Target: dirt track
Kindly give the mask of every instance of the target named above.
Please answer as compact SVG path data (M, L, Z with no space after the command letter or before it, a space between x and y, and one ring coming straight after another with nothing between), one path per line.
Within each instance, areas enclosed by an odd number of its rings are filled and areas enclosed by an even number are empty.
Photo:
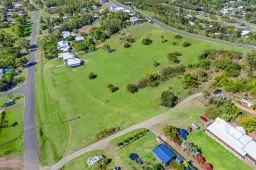
M21 157L13 157L11 158L0 158L0 170L22 170L24 169L23 160L19 158Z

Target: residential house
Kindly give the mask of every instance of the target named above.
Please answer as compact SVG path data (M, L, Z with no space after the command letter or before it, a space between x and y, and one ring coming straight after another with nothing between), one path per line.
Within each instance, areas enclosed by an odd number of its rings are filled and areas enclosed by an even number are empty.
M228 150L240 159L243 160L247 160L255 164L256 162L256 143L250 136L246 135L246 134L245 130L240 127L235 127L231 125L227 122L226 121L219 118L216 118L215 122L208 126L206 130L206 133L217 142L219 143Z
M67 41L59 41L58 44L58 50L63 51L61 52L65 52L69 51L70 47Z
M83 8L82 7L81 12L89 12L89 9L87 8Z
M242 98L241 102L244 106L251 107L254 105L253 103L247 100L243 99Z
M63 38L66 39L70 37L71 35L72 34L68 31L62 31Z
M143 22L143 20L137 17L132 17L130 18L130 22L132 22L134 24L139 24Z
M81 42L85 40L84 37L80 36L76 36L78 37L75 37L75 41L77 42Z
M58 54L58 58L63 60L64 62L70 59L75 58L74 54L71 52L64 52L66 53L62 53Z
M65 62L68 67L76 67L82 65L83 61L78 58L72 58L65 61Z

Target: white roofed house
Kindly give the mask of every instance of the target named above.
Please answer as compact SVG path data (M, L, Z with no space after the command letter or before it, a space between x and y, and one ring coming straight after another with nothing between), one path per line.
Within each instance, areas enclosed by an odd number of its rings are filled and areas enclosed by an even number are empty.
M63 38L66 39L70 37L71 35L72 34L68 31L62 31Z
M75 37L75 41L77 42L81 42L85 40L84 37L80 36L76 36L78 37Z
M144 21L143 20L137 17L132 17L130 18L130 22L132 22L134 24L140 24Z
M58 50L63 51L61 52L66 52L70 50L70 47L67 41L59 41L58 44Z
M243 30L241 33L241 36L246 36L251 32L247 30Z
M83 61L81 59L77 58L72 58L67 60L66 59L65 64L69 67L77 67L83 64Z
M249 107L253 107L251 106L255 105L251 102L247 100L243 99L241 101L242 105Z
M98 10L98 6L94 5L92 7L93 10Z
M81 12L89 12L88 8L83 8L82 7Z
M74 54L70 52L64 52L66 53L62 53L58 54L58 58L62 59L64 62L70 59L75 58Z
M255 164L256 162L256 143L250 136L246 135L246 134L245 130L241 127L234 127L224 120L220 119L221 118L216 118L215 122L208 126L205 132L217 142L219 143L228 150L240 159L243 160L245 159Z

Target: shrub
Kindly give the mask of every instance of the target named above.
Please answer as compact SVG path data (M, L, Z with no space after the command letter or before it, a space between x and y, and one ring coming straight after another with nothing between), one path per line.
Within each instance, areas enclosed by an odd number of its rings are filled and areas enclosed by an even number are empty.
M176 139L178 135L178 131L176 127L169 125L165 125L167 126L164 126L162 130L165 136L170 137L172 139Z
M159 62L155 61L154 61L153 65L156 67L157 67L161 64Z
M246 118L242 118L240 121L240 122L242 126L243 128L244 126L244 129L248 132L256 131L256 117L244 117Z
M177 46L179 44L176 42L171 43L175 46Z
M146 45L150 45L153 41L149 38L145 38L142 40L142 44Z
M182 36L178 34L176 36L175 34L175 39L182 39Z
M127 42L125 42L123 46L124 48L128 48L132 46Z
M137 92L139 88L138 87L136 84L128 84L126 87L129 92L133 93Z
M188 47L192 44L190 42L186 41L184 42L183 42L182 46L184 47Z
M155 81L150 83L150 87L156 87L160 84L159 81Z
M151 73L147 73L146 76L149 80L153 82L154 81L158 79L159 77L160 76L156 73L150 72Z
M109 88L112 93L113 93L119 90L119 87L115 87L113 84L109 84L108 83L107 88Z
M147 78L146 77L142 77L138 82L138 87L141 88L145 88L145 87L149 86L150 82L151 81Z
M103 50L109 53L112 51L109 45L105 44L104 44L102 48Z
M177 65L179 66L170 67L166 67L160 70L160 75L165 78L168 78L183 74L185 72L186 68L184 65Z
M183 54L177 51L176 51L172 53L168 53L167 58L168 60L174 63L179 63L178 56L181 56Z
M161 103L159 103L163 106L168 107L174 107L176 104L178 97L174 95L175 94L169 91L163 91L161 95Z
M97 78L97 74L95 74L92 72L90 72L88 76L88 78L92 80L96 78Z
M130 43L134 43L136 41L135 38L134 38L130 35L126 37L126 41Z

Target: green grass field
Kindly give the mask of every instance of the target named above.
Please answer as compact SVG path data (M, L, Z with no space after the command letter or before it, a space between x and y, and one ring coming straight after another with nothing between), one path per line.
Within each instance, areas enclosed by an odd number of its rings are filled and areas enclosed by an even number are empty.
M253 169L251 168L232 154L232 153L227 150L222 146L211 138L202 130L199 130L201 131L191 133L188 137L188 141L192 142L198 146L201 150L203 156L205 157L206 161L213 165L213 169L222 170L235 170L233 169L242 170L249 170Z
M147 132L146 135L139 139L129 144L125 147L121 149L117 150L115 150L117 154L117 158L115 159L118 159L123 162L123 163L127 169L132 169L134 166L136 169L140 169L141 167L141 165L140 165L134 161L131 161L129 157L129 156L131 153L135 153L139 155L139 156L147 165L149 161L152 165L155 163L159 163L155 158L152 153L152 152L159 144L156 139L156 136L151 132ZM140 130L136 130L136 131L129 133L118 138L110 142L115 149L115 144L120 141L122 141L127 138L133 136L133 134L135 134Z
M41 161L42 165L47 165L52 164L68 153L82 148L95 141L95 137L97 133L108 128L116 127L125 128L129 126L158 115L166 111L166 108L159 107L159 98L163 90L168 90L171 86L175 93L181 99L188 95L188 91L182 88L182 78L173 78L155 88L146 88L135 94L130 94L125 88L128 83L135 83L148 72L157 72L162 68L169 65L166 57L169 52L179 51L183 54L180 58L182 64L195 63L199 54L207 49L216 48L235 49L227 46L209 43L184 37L180 40L173 39L175 35L165 31L153 25L147 24L133 27L123 31L136 37L136 42L129 49L124 49L119 41L120 34L115 35L106 42L116 52L112 53L107 53L100 49L94 52L79 56L86 61L85 65L74 69L68 68L58 59L43 62L38 64L36 76L36 101L37 125L42 128L44 134L41 138ZM152 45L146 46L141 44L142 37L150 37L153 41ZM120 88L117 92L111 93L107 87L108 83ZM97 73L98 77L94 80L89 80L87 75L91 72ZM181 118L180 122L186 121L189 111L177 116ZM180 45L185 41L190 41L192 45L188 48L184 48ZM152 63L156 60L160 63L160 67L154 67ZM160 38L163 35L169 42L162 43ZM173 45L174 41L178 43L178 47ZM198 112L193 114L199 114Z
M23 108L17 108L17 109L6 111L6 116L5 120L9 121L8 122L8 127L7 127L0 129L0 156L22 156L23 146ZM19 123L15 126L10 126L15 122Z
M100 155L100 154L105 156L108 160L110 158L105 152L101 151L92 151L94 152L90 152L83 155L73 160L67 164L63 167L63 170L97 170L98 164L93 165L92 167L88 167L87 162L86 164L86 159L91 156ZM113 159L109 165L108 164L108 169L113 169L115 166L115 162L114 164Z
M15 104L11 106L10 106L7 108L11 107L10 108L20 104L24 103L24 96L20 94L11 94L9 98L9 96L4 98L0 98L0 110L3 110L5 107L5 103L10 100L13 99L11 100L15 100Z

